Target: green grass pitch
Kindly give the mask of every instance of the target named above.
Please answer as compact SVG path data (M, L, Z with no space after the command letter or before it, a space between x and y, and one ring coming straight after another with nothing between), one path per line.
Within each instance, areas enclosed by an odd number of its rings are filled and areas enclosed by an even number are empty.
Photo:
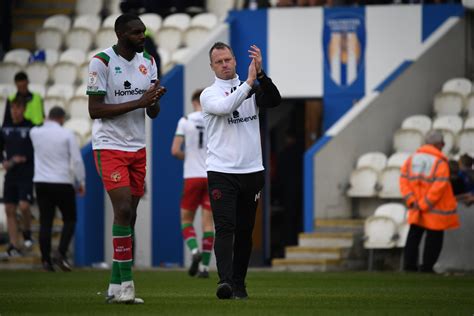
M134 271L137 296L145 300L145 305L110 305L104 303L104 295L109 275L108 271L77 270L71 273L49 273L37 271L0 271L0 316L34 314L57 315L241 315L368 315L474 315L474 275L458 276L450 276L381 272L295 273L260 271L250 271L247 280L247 286L250 298L246 301L230 300L218 300L215 295L215 291L217 279L216 272L211 272L211 279L190 278L185 271Z

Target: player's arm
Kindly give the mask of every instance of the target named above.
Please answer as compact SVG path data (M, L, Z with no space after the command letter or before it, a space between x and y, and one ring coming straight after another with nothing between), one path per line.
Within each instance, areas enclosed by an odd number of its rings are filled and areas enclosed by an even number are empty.
M87 90L87 94L89 97L88 105L90 117L93 119L109 118L124 114L137 109L152 106L158 98L158 93L156 85L151 85L149 88L139 99L127 102L116 104L105 104L105 96L107 92L107 77L109 69L107 64L97 58L93 58L89 65L89 74Z
M67 130L68 134L68 146L70 157L70 166L72 166L74 175L74 179L76 183L75 188L77 192L81 196L85 196L85 176L86 178L85 168L80 149L76 141L73 133Z
M182 148L184 141L184 136L180 135L175 135L175 137L174 137L171 149L171 154L176 158L180 160L184 160L185 156L185 152L182 149Z
M4 136L3 132L1 133L0 134L0 156L1 162L4 166L5 169L7 169L5 165L7 154L6 156L5 147Z
M256 78L260 84L254 85L253 89L255 92L256 102L257 106L262 107L274 107L278 106L281 102L281 96L277 88L263 70L262 68L263 60L261 51L256 45L252 45L248 51L249 52L249 56L254 62L256 73Z
M154 105L154 104L158 99L158 95L157 90L153 85L144 93L140 99L123 103L115 104L106 104L104 101L106 95L89 95L89 100L88 104L90 117L94 119L108 118L118 116L140 108L147 108Z
M270 78L266 76L265 71L261 70L257 77L259 84L256 88L256 94L255 92L256 102L257 106L270 108L278 106L281 102L281 96L278 89L274 84Z

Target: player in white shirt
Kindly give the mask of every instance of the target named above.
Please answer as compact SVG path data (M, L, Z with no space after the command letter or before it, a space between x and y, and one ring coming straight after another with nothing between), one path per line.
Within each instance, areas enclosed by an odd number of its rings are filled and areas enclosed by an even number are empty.
M115 20L115 30L118 40L117 44L97 54L90 62L87 92L89 96L89 113L94 122L92 134L92 142L97 168L112 203L114 214L112 231L114 249L112 271L108 292L107 303L144 303L141 299L135 298L135 289L132 275L133 253L133 232L139 200L144 193L144 185L146 169L145 130L145 112L151 119L156 118L160 110L159 101L167 90L158 83L156 62L148 53L144 52L145 26L138 16L131 14L123 14Z
M252 234L258 202L264 183L264 178L260 138L259 111L260 107L274 107L281 103L281 97L277 88L262 70L262 57L260 49L253 44L248 51L251 62L248 69L248 76L246 82L241 82L236 72L236 62L232 49L226 44L217 41L209 50L210 65L216 76L214 84L203 91L200 98L208 137L208 151L207 166L210 198L215 226L216 235L214 248L220 282L215 295L221 299L244 299L248 298L245 282L252 246Z
M199 269L198 277L205 278L209 277L208 271L214 240L214 226L209 198L206 165L207 136L204 128L204 124L199 97L203 90L198 90L193 93L192 98L193 112L179 120L171 150L173 156L184 161L184 185L181 203L181 228L183 237L192 254L192 262L188 272L190 276L195 276ZM201 206L202 229L203 233L202 240L202 252L199 251L195 230L193 224L196 212L199 206Z

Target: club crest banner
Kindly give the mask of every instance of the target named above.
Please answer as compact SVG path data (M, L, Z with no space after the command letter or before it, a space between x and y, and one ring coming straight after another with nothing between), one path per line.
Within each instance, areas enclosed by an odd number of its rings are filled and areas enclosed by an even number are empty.
M365 8L351 8L349 9L337 9L325 10L324 15L323 40L324 58L324 95L341 93L348 94L356 94L363 93L365 89L365 59L366 41L365 12Z

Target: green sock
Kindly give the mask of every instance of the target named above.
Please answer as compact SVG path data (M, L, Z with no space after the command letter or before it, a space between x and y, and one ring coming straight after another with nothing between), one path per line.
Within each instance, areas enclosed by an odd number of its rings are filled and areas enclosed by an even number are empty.
M134 261L135 249L135 239L134 228L131 228L132 244L132 266L134 265Z
M121 282L131 281L133 280L132 271L132 261L128 261L130 262L121 262L119 266L120 266L121 280Z
M120 275L121 282L129 281L133 280L132 273L132 263L133 259L132 252L132 231L130 226L113 225L112 234L113 234L114 250L114 262L118 263Z
M206 266L210 266L209 265L211 258L211 254L214 242L214 233L213 231L203 232L202 243L202 257L201 261L202 265Z
M121 278L119 266L119 263L115 261L113 261L112 264L111 276L110 281L111 284L121 284Z
M194 253L195 249L198 249L198 246L196 238L196 234L193 225L189 223L185 223L187 224L182 224L182 234L185 241L189 249Z

